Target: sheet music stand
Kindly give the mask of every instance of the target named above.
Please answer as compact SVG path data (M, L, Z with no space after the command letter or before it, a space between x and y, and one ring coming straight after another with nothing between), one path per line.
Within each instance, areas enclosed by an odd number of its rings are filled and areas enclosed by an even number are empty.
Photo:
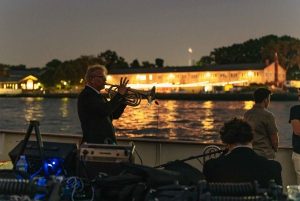
M38 146L40 155L41 157L41 167L43 167L45 176L45 178L48 178L48 166L45 160L44 159L44 148L39 129L39 121L31 120L30 119L30 124L28 128L27 132L24 139L24 142L13 164L13 170L16 170L16 165L20 157L21 154L22 156L27 145L31 134L33 130L34 127L35 131Z

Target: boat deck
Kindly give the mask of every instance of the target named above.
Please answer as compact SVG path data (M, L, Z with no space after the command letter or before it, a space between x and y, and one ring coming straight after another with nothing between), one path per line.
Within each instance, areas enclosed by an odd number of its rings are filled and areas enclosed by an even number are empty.
M135 163L151 167L155 167L159 165L178 160L187 159L196 156L202 155L206 147L212 144L210 144L188 141L175 141L154 139L134 138L118 138L118 145L130 145L134 143L136 150L135 159ZM296 176L291 158L292 154L292 148L286 147L280 147L276 155L276 160L279 161L282 167L283 191L286 192L287 186L290 185L297 185ZM0 131L0 161L6 161L2 163L9 166L9 161L10 159L8 154L20 141L24 139L26 132L6 131ZM44 142L76 143L78 148L81 143L81 136L72 134L58 134L42 133L41 135ZM198 160L187 160L186 162L191 165L202 171L203 166L202 165L204 158L199 156ZM37 140L34 133L30 136L30 140ZM213 144L223 149L226 148L221 144Z

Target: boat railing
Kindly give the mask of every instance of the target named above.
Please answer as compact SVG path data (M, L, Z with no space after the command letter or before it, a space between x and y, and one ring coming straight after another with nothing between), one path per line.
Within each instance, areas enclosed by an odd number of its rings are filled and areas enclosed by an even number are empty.
M196 156L202 154L207 146L213 145L223 149L226 147L220 143L205 143L193 141L184 141L160 139L130 138L118 137L118 145L128 145L134 143L136 150L143 160L143 165L154 167L172 161L184 159L192 156ZM291 147L280 147L276 153L276 161L280 162L282 169L283 186L297 184L295 172L291 157L293 151ZM6 161L10 160L8 153L24 139L26 131L22 131L0 130L0 161ZM41 133L42 139L45 142L76 143L78 147L81 145L82 135L78 134L63 134L45 133ZM197 160L189 160L188 163L193 166L202 171L203 165ZM36 140L33 132L29 140ZM140 164L140 160L136 160L135 163ZM210 151L207 148L206 152Z

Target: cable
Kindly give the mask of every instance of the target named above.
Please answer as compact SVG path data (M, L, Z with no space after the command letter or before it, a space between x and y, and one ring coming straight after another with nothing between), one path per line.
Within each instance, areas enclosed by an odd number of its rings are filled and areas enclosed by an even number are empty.
M137 149L135 149L136 153L138 156L141 162L141 165L143 165L143 162L139 154L138 153Z
M73 189L72 192L71 196L72 200L73 201L74 201L74 196L76 192L80 192L83 191L84 187L85 187L84 183L81 178L75 177L70 177L63 180L64 183L65 181L67 185L68 185L70 189ZM94 188L92 185L92 196L91 201L94 199Z
M159 126L159 105L158 101L155 100L155 104L157 105L157 133L156 137L157 143L158 145L158 136L159 128L158 130ZM155 161L155 167L157 164L158 157L157 159L158 152L157 154L157 150L156 148L156 153L155 158L156 156Z
M196 158L202 166L203 166L202 160L201 162L199 159L199 158Z
M35 177L38 173L40 173L43 168L42 166L37 172L31 175L30 176L31 179Z
M109 138L107 138L104 140L104 144L109 144L109 140L110 141L112 145L116 145L114 141Z
M89 177L87 169L85 160L86 156L88 153L88 151L86 150L84 150L83 153L84 154L83 157L82 156L80 161L82 162L85 175L87 180L88 180L89 184L91 183L89 179L91 177Z

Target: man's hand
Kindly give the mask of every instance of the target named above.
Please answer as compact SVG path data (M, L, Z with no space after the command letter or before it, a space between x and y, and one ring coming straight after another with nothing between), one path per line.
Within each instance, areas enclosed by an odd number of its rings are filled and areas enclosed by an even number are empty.
M271 143L275 152L277 152L278 148L279 140L278 133L270 135L270 137Z
M129 88L126 86L128 83L129 81L126 76L123 81L123 77L121 77L120 82L120 84L118 88L118 93L122 94L123 95L126 93Z

